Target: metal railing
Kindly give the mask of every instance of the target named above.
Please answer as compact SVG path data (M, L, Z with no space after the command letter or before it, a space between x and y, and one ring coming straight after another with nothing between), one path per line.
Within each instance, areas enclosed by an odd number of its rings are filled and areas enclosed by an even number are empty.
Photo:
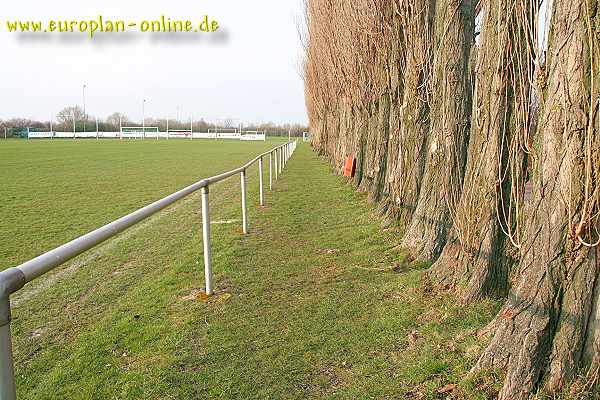
M259 155L241 167L200 181L86 234L20 265L0 272L0 400L15 400L16 394L10 325L11 320L10 295L21 289L24 285L52 270L58 266L109 239L176 202L201 189L203 242L206 294L213 295L212 261L211 256L209 192L210 185L224 180L240 173L241 186L242 222L243 233L248 234L248 222L246 194L247 178L247 170L258 161L259 169L259 204L264 206L263 169L263 158L269 157L269 190L273 189L273 174L276 181L296 148L296 141L291 141Z

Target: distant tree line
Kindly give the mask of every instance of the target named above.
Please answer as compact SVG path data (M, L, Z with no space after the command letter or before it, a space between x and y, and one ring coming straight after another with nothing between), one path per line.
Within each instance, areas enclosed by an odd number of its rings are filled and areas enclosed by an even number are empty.
M77 132L85 131L92 132L96 131L96 117L85 113L80 106L66 106L56 116L56 120L52 122L22 118L13 118L5 120L0 120L0 137L4 135L6 127L7 137L11 137L15 130L30 128L38 130L43 129L50 129L51 125L54 131ZM233 118L217 122L208 121L201 119L191 121L171 119L161 118L146 117L144 126L158 127L160 131L166 131L168 125L168 130L189 130L192 124L194 132L206 132L210 129L223 128L239 128L240 126ZM300 124L277 124L269 121L268 123L253 123L240 125L244 131L264 131L270 136L286 136L291 132L292 137L301 137L303 132L308 132L308 126ZM120 126L142 126L142 121L131 120L125 113L115 112L104 118L98 118L98 130L102 132L120 131Z

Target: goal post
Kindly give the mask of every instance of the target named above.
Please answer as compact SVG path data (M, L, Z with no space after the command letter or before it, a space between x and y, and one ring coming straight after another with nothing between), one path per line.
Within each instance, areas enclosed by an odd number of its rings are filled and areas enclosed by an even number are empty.
M240 140L245 141L266 141L266 132L264 131L248 131L250 130L241 132Z
M240 131L236 128L230 127L216 127L208 129L207 138L218 140L216 139L238 139L239 141L241 135Z
M159 137L159 127L120 127L120 138L134 139L157 138Z

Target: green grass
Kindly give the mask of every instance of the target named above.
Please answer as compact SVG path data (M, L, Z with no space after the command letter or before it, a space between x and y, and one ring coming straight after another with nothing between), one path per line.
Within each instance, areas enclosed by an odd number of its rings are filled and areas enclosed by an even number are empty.
M285 399L330 398L335 399L446 398L437 390L448 383L459 383L453 398L484 398L498 389L485 380L462 382L482 347L474 333L494 316L498 304L486 303L465 307L455 304L451 295L424 293L421 281L423 270L418 266L395 267L404 263L405 255L397 250L400 238L396 229L382 230L374 211L368 206L363 195L355 192L306 146L301 145L272 192L267 192L267 207L257 208L257 177L254 169L249 178L250 234L242 237L239 222L212 225L214 268L217 293L208 303L192 296L203 285L199 198L196 194L129 233L70 263L48 277L52 284L34 285L15 298L13 329L19 396L29 399L199 399ZM132 144L130 154L97 147L71 155L76 144L62 144L62 161L76 168L103 153L101 170L112 176L122 169L114 156L132 166L136 179L105 184L106 200L120 196L119 209L111 202L89 201L88 214L52 213L55 235L39 237L31 227L37 222L26 213L10 217L29 222L10 227L12 235L44 241L44 249L56 235L72 237L76 226L84 231L195 179L226 168L214 162L217 151L229 151L229 168L260 148L235 145L229 148L176 144L178 155L170 155L170 147L153 148L148 144ZM239 179L234 178L211 190L212 221L239 219ZM128 157L143 155L162 165L178 165L177 177L150 173ZM59 172L42 171L44 178L32 178L32 171L17 178L5 174L3 179L15 185L22 179L64 182ZM4 259L19 261L32 253L16 245ZM37 156L52 159L54 143L38 143ZM134 186L143 193L137 200L119 193ZM50 184L44 194L34 198L41 204L55 191ZM78 179L97 180L79 171ZM34 159L33 150L18 150ZM12 154L16 171L22 163Z
M195 141L113 141L77 140L35 141L12 140L0 142L0 222L0 269L15 265L102 225L205 177L239 166L261 152L275 146L277 142Z

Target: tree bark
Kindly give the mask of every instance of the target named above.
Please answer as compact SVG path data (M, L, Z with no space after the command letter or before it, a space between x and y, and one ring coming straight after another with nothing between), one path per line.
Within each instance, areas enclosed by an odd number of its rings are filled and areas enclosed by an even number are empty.
M472 94L469 63L470 54L474 36L474 22L473 5L471 0L441 0L436 3L435 28L432 93L431 120L427 143L427 155L424 173L421 180L418 201L403 241L404 246L414 250L417 259L427 261L435 261L444 247L450 225L450 211L448 206L460 192L464 170L466 149L469 137Z
M391 138L390 145L390 161L388 165L388 179L389 183L388 196L387 218L395 220L404 227L409 223L415 209L424 169L426 154L426 139L429 127L430 77L433 50L432 45L434 4L432 0L421 0L411 1L403 0L401 4L401 13L404 17L402 26L405 32L406 49L405 66L402 72L403 84L392 114L392 127L390 133Z
M497 329L491 342L480 358L474 369L500 368L507 372L499 399L526 399L533 391L542 386L550 392L559 391L583 364L588 337L598 338L598 329L592 314L592 304L597 301L598 264L595 251L581 242L595 240L598 227L598 168L600 143L598 132L597 102L599 97L598 44L592 39L598 26L598 0L555 0L552 21L548 55L548 77L535 144L534 183L534 196L530 205L522 260L518 273L518 279L497 319ZM597 353L590 358L598 359Z
M527 31L533 26L532 21L524 21L518 18L517 8L524 7L528 16L533 15L531 1L500 0L485 2L484 19L480 44L478 48L473 116L464 185L453 219L454 224L443 252L430 271L429 276L431 281L439 286L454 287L461 282L467 282L461 289L462 301L469 302L492 296L500 297L507 295L510 266L514 264L515 245L519 242L520 219L525 170L525 149L529 131L530 75L533 60L528 59ZM508 238L506 233L513 235L513 244Z
M386 177L386 171L388 152L388 144L390 128L390 117L391 101L390 94L386 93L380 97L375 130L375 141L374 152L370 155L374 169L373 174L373 181L369 193L369 201L376 203L382 200Z

